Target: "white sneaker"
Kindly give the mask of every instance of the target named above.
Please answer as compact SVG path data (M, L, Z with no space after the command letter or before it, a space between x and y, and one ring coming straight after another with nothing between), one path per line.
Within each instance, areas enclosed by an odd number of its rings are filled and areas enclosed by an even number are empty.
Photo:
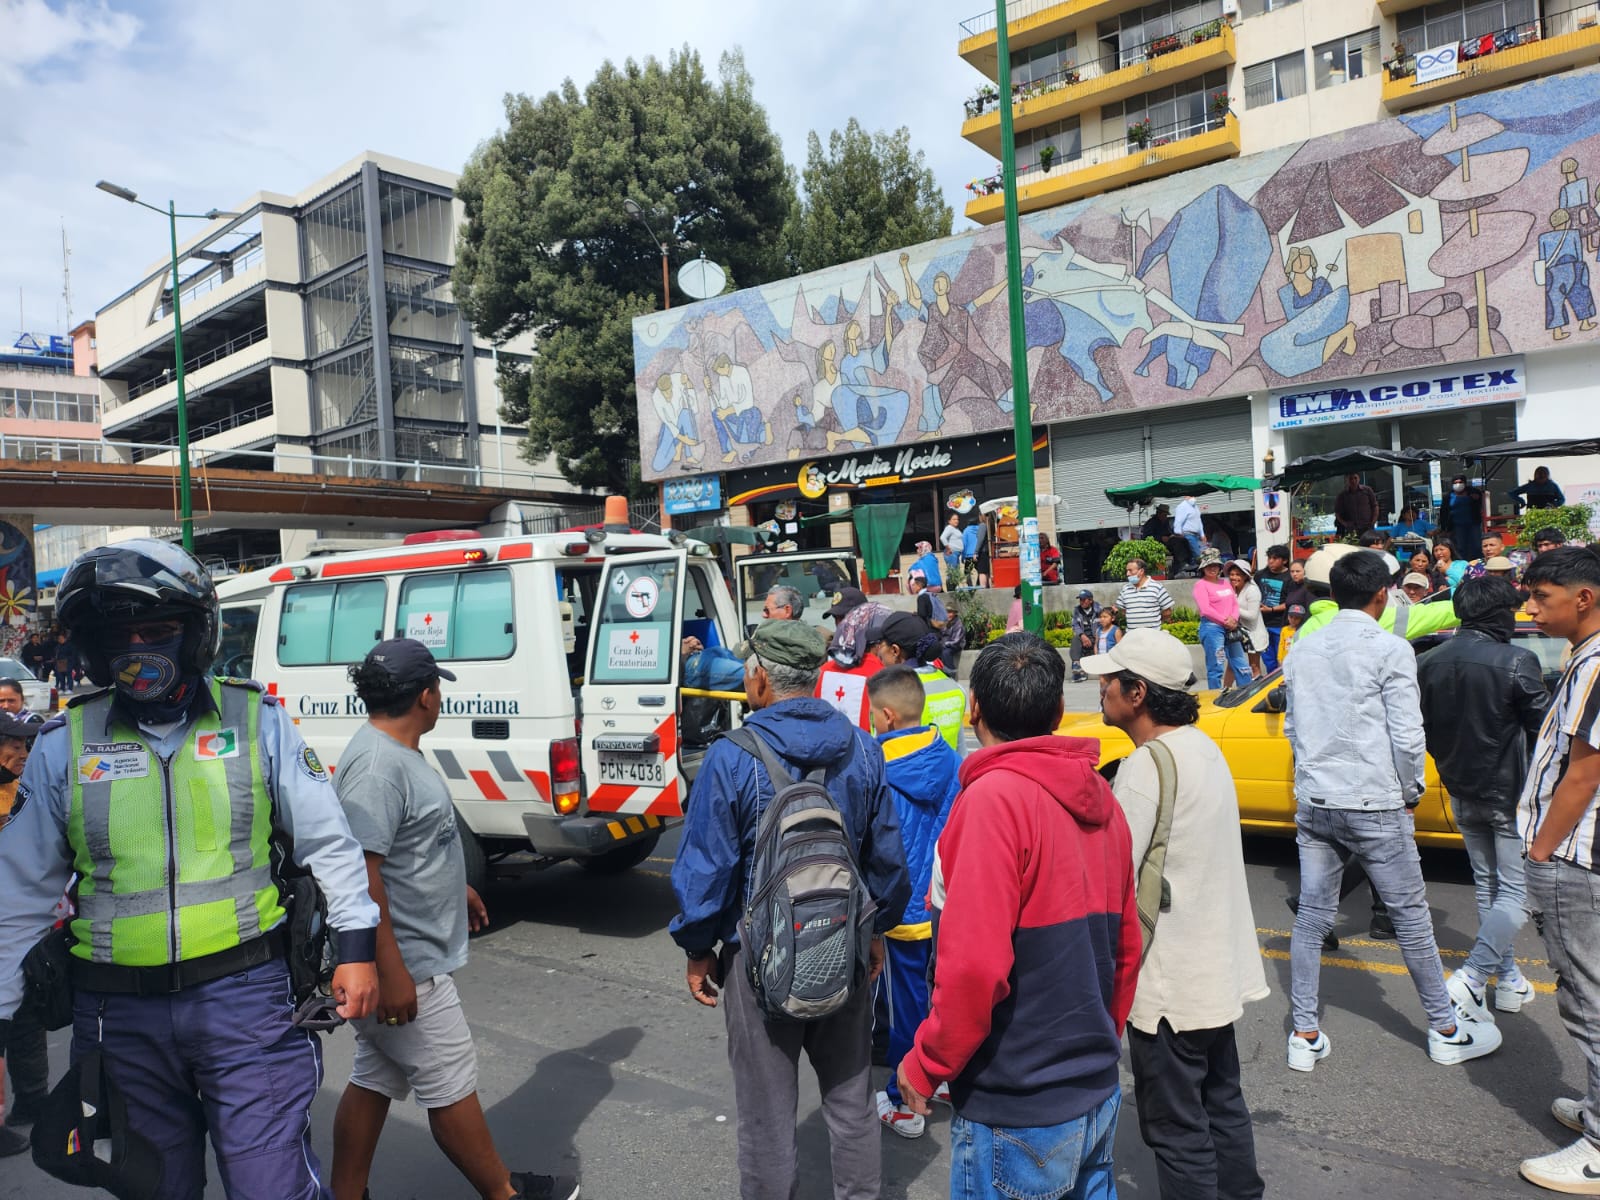
M931 1098L934 1101L948 1105L952 1105L949 1082L939 1083Z
M1289 1069L1301 1072L1312 1072L1317 1062L1327 1057L1331 1051L1331 1043L1325 1032L1319 1031L1315 1040L1308 1040L1294 1033L1289 1034L1287 1050L1287 1064Z
M1519 1169L1522 1177L1541 1187L1566 1194L1600 1195L1600 1149L1584 1138L1564 1148L1546 1155L1522 1161Z
M1459 1021L1455 1033L1448 1037L1430 1028L1428 1036L1428 1050L1430 1058L1437 1064L1454 1065L1488 1055L1501 1046L1503 1035L1494 1024L1485 1024L1469 1021Z
M876 1095L876 1105L880 1123L898 1135L909 1139L922 1136L925 1130L925 1120L923 1116L914 1113L904 1105L895 1105L885 1091L879 1091Z
M1520 974L1509 980L1502 978L1497 981L1494 993L1494 1006L1497 1011L1515 1013L1534 1000L1536 994L1530 982Z
M1458 1018L1475 1023L1494 1024L1495 1018L1487 1003L1487 986L1481 985L1475 989L1462 969L1452 973L1446 980L1448 993Z
M1575 1132L1584 1133L1584 1100L1560 1097L1551 1104L1551 1113L1558 1122Z

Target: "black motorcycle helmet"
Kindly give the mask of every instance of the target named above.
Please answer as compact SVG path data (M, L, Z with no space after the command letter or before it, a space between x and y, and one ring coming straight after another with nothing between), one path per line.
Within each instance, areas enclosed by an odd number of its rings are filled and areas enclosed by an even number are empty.
M179 664L181 675L203 675L211 666L220 650L219 602L210 575L193 556L174 544L154 539L135 539L86 551L67 568L56 593L57 618L70 630L70 640L82 657L88 677L99 687L113 683L104 636L106 625L132 620L181 619L185 630Z

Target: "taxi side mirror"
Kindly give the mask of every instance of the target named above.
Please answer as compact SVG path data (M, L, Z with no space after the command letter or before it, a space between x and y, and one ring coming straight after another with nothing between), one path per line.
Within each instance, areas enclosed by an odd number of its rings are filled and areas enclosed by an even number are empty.
M1286 712L1286 694L1284 686L1280 684L1267 692L1251 711L1255 713L1275 713L1280 714Z

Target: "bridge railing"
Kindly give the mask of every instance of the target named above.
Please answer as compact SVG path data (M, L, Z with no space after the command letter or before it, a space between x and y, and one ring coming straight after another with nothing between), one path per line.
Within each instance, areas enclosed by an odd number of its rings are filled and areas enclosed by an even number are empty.
M351 455L328 456L309 453L286 453L282 448L266 450L190 447L191 470L215 464L224 459L251 459L256 469L276 470L291 474L379 478L412 481L452 482L465 486L516 486L534 490L553 486L565 491L565 481L548 473L479 464L465 466L420 459L394 461L365 458ZM170 444L127 441L24 437L0 433L0 460L118 463L125 465L162 465L150 462L151 456L170 455L175 463L177 450Z

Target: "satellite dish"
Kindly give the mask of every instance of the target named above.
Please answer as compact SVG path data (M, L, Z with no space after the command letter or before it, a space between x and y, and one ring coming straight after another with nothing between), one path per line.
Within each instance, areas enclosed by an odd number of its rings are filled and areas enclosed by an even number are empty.
M716 264L702 257L683 265L678 274L678 285L682 292L696 299L707 299L721 294L726 285L726 273Z

